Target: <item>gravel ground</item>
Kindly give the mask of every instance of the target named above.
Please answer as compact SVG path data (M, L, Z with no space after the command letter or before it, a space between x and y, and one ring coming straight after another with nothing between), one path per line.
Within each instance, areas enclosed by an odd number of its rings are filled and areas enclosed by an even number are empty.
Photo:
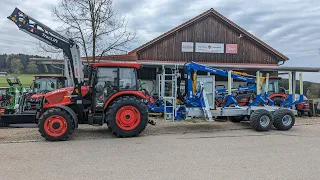
M213 123L207 122L201 119L195 119L188 121L177 121L173 122L169 121L165 121L160 118L151 118L157 122L157 125L153 126L152 125L148 125L145 131L140 136L145 136L167 134L180 134L202 132L224 131L239 130L246 130L253 131L250 126L248 122L234 123L224 120L218 120ZM14 128L0 128L0 143L6 143L38 141L45 141L40 135L36 127L20 128ZM114 137L110 134L106 125L100 126L80 125L79 128L75 132L70 138L70 140L85 139L95 139L112 138ZM305 117L301 118L296 118L296 126L318 124L320 124L320 117Z

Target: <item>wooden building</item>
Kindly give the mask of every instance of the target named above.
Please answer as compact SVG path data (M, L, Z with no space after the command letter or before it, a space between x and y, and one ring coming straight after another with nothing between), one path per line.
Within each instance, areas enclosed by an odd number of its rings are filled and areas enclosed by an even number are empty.
M130 56L136 56L137 61L155 61L160 62L164 61L177 62L193 61L213 64L216 63L230 63L261 64L277 65L281 61L286 61L288 58L259 39L231 21L213 9L207 11L167 32L139 47L128 54ZM189 45L193 42L193 51L187 49L186 47L183 53L183 44ZM206 50L201 49L197 49L197 44L200 44L209 46ZM215 51L212 49L219 47L224 49ZM213 45L209 44L204 43L212 43ZM212 50L210 52L210 45Z
M209 10L168 31L152 40L144 44L127 54L101 57L101 60L112 60L135 61L140 62L144 64L144 68L138 71L138 78L147 81L153 81L153 83L147 83L149 87L155 86L157 68L164 64L183 64L189 61L193 61L214 66L220 64L236 65L265 66L277 66L284 63L288 58L247 31L213 9ZM227 78L215 78L219 81L225 81Z
M122 61L134 61L142 63L145 67L138 71L138 78L146 81L149 87L154 87L157 75L157 69L164 64L170 65L178 64L182 65L186 62L193 61L211 66L224 65L222 64L230 65L235 68L240 65L259 66L277 66L284 63L288 58L253 35L244 29L222 15L213 9L209 10L168 31L152 40L144 44L127 54L97 57L101 61L105 60ZM226 78L217 77L216 81L225 81Z

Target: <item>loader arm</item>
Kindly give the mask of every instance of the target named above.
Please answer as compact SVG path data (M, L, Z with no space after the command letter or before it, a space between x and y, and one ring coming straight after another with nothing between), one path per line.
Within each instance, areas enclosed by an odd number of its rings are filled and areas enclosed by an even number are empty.
M20 30L34 37L47 44L59 49L62 49L65 57L65 74L69 81L71 81L72 85L78 85L84 81L83 68L80 57L80 53L78 45L71 39L65 37L33 18L24 13L16 7L12 14L8 18L16 24Z

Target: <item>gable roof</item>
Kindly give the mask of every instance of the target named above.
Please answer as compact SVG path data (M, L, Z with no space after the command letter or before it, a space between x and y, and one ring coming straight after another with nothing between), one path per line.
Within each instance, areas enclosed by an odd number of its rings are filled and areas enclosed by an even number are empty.
M236 24L212 8L207 11L197 16L178 26L168 31L152 40L146 43L134 50L127 54L129 54L134 53L147 47L159 41L169 35L174 33L187 26L208 15L213 14L219 18L223 21L230 25L232 28L236 29L251 39L258 44L262 46L275 54L285 61L285 60L289 60L289 58L276 50L261 40Z

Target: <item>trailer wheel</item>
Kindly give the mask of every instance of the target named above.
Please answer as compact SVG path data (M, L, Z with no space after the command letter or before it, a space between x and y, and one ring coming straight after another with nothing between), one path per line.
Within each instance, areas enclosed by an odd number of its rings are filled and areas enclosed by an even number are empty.
M274 115L273 113L274 121L273 125L279 130L288 130L292 128L295 123L295 117L292 111L288 109L280 109L276 111L275 111Z
M49 141L62 141L67 140L69 136L73 133L74 129L73 120L70 114L67 112L59 108L52 108L43 113L39 119L38 128L39 126L39 131L42 137Z
M308 111L308 116L311 117L313 116L313 113L310 111L312 110Z
M271 127L273 123L273 118L272 114L268 111L264 109L260 109L253 112L250 117L250 123L253 128L257 131L268 131Z
M229 116L228 118L231 122L236 123L238 123L242 121L247 117L245 116Z
M148 122L148 115L147 106L140 100L135 97L131 96L125 96L121 97L114 101L107 111L106 120L109 129L112 133L118 137L133 137L139 135L145 128Z

